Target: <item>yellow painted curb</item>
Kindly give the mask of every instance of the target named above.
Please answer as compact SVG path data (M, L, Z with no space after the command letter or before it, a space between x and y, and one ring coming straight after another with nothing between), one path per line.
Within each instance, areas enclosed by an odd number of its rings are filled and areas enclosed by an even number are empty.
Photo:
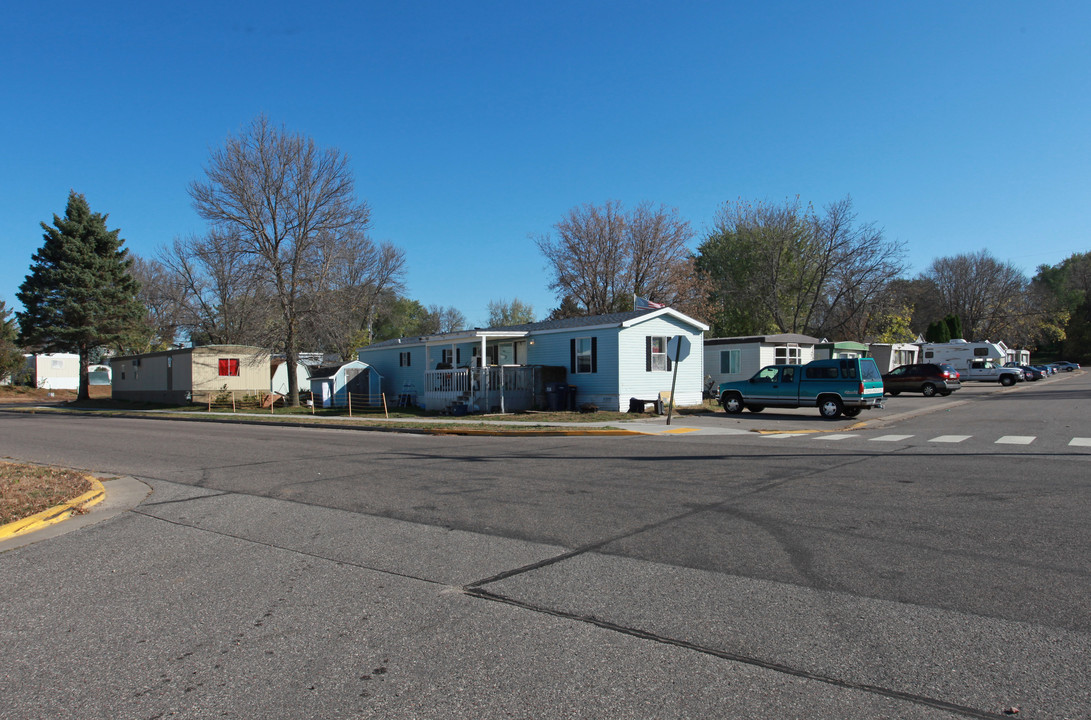
M8 523L0 527L0 540L32 532L52 524L61 522L77 512L81 512L103 500L105 496L105 490L100 481L92 477L88 477L92 485L92 489L72 500L48 509L26 518Z

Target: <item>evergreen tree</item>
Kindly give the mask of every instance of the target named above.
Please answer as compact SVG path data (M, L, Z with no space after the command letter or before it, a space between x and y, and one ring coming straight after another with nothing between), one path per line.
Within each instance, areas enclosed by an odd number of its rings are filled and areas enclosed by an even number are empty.
M925 340L932 343L945 343L951 340L950 331L947 324L942 320L938 320L929 325L925 333Z
M959 339L963 338L963 331L961 319L957 314L948 314L943 321L948 330L949 339Z
M20 343L48 352L76 352L80 358L79 399L88 399L89 376L88 371L92 352L97 346L110 345L120 349L145 329L147 310L137 298L139 287L131 272L132 263L117 230L107 230L105 214L92 213L84 196L72 191L69 196L64 218L54 215L53 228L43 222L44 244L33 257L30 270L17 295L26 310L17 314L20 327Z
M6 303L0 299L0 380L7 379L14 383L19 373L25 366L24 356L17 344L18 333L12 316L12 311L6 307Z

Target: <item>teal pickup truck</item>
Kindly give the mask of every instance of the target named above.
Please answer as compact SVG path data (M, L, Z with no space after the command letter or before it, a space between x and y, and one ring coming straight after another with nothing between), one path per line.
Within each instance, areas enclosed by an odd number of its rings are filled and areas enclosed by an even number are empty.
M816 406L821 416L832 420L843 414L848 417L856 417L863 409L882 408L884 389L881 375L873 359L869 358L815 360L804 365L777 365L765 367L748 380L719 384L719 399L726 413L736 414L745 409L758 413L767 407L792 408Z

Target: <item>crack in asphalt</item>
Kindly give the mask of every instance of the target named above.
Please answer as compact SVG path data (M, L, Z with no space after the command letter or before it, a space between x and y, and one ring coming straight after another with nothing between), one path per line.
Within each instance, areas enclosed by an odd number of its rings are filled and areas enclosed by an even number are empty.
M478 588L467 588L463 591L468 595L487 601L497 602L537 613L588 624L604 629L640 639L680 648L800 678L823 683L839 688L872 694L934 708L963 716L985 720L1001 720L1007 716L949 702L926 696L863 683L851 682L751 656L709 647L618 624L592 616L570 613L527 603Z

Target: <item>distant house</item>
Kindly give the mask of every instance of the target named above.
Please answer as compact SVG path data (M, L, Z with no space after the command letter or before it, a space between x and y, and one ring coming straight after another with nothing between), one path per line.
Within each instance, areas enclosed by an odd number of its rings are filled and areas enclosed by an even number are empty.
M79 355L68 353L39 353L26 355L26 370L34 387L49 389L79 389Z
M545 406L547 386L562 385L570 407L590 403L603 410L628 410L631 398L652 400L671 390L675 360L668 352L668 341L674 337L684 338L688 353L680 360L674 398L677 405L700 404L702 395L704 324L668 307L578 318L573 318L390 340L359 349L359 358L381 372L386 395L439 412L461 407L469 412L516 411Z
M185 404L198 398L202 394L234 391L251 393L268 392L270 385L270 354L264 348L236 345L212 345L111 358L110 362L112 375L112 398L120 400L174 404Z
M314 368L310 372L309 385L315 407L340 407L364 405L378 405L381 401L382 376L367 363L357 360L339 365Z
M863 343L852 341L829 342L825 341L820 341L815 347L814 359L838 359L843 358L848 359L866 357L868 353L868 346Z
M748 379L763 367L781 364L803 364L815 359L815 347L821 340L810 336L792 333L751 336L741 336L718 338L705 338L704 343L704 365L709 384L717 387L720 383Z
M875 361L881 373L886 373L898 366L916 363L920 349L918 345L913 343L869 343L868 348L868 353Z

